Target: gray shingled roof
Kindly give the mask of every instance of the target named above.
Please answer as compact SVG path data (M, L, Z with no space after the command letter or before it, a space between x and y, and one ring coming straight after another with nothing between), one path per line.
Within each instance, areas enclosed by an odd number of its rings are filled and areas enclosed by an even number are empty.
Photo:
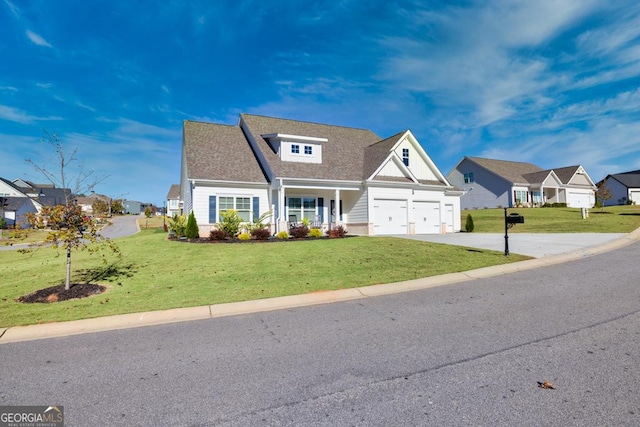
M268 163L275 176L286 178L300 178L334 180L360 181L364 179L365 171L375 166L369 165L365 168L365 148L382 140L379 136L369 130L313 123L245 114L241 114L241 121L244 122L250 135L257 143L258 148ZM278 155L261 135L275 134L273 133L290 134L327 139L322 148L323 161L319 164L289 162L281 161Z
M525 175L544 171L539 167L531 163L519 162L472 157L468 157L466 158L512 183L527 183L531 182L523 176Z
M403 135L407 131L403 131L386 139L375 143L365 148L364 153L364 170L363 179L369 178L389 155L390 151Z
M549 175L552 171L550 170L543 170L543 171L524 174L523 177L526 181L527 182L531 184L535 184L542 183Z
M640 188L640 170L635 170L637 171L633 171L610 175L614 178L620 182L628 188Z
M167 199L179 199L180 197L180 185L178 184L172 184L167 195Z
M568 184L579 168L581 166L577 165L575 166L571 166L560 168L554 168L553 170L556 174L563 184Z
M237 126L224 125L191 121L184 121L183 128L183 142L189 179L196 179L245 182L266 183L266 179L241 129Z

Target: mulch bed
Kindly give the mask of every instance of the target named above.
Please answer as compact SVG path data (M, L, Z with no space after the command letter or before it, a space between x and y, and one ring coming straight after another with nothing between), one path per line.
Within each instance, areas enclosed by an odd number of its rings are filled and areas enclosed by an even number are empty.
M106 287L95 284L71 284L69 290L65 290L65 285L59 285L39 290L28 295L22 296L17 299L19 302L30 303L48 303L68 300L72 299L83 298L103 293L106 289Z

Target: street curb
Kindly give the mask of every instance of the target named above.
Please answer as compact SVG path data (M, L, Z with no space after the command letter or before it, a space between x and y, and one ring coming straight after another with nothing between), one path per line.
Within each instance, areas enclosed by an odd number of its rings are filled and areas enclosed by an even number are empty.
M551 257L538 258L509 264L481 268L473 270L392 283L345 289L240 302L226 303L213 305L117 315L91 319L4 328L0 328L0 344L67 336L80 334L132 328L253 313L271 311L388 295L419 290L508 274L583 259L627 246L640 240L640 227L625 236L602 245L582 249Z

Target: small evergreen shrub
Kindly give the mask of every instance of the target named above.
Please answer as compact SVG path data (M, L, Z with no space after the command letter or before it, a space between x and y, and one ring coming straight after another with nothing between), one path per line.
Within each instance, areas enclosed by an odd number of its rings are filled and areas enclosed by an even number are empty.
M314 238L319 238L323 236L323 233L321 229L317 228L313 228L309 230L309 237Z
M238 239L243 241L247 241L251 239L251 234L247 233L248 232L243 232L238 235Z
M271 235L271 231L267 228L257 228L251 231L251 233L252 238L256 240L268 240Z
M469 233L473 232L474 228L473 218L472 218L471 214L468 214L466 218L465 228L466 232L470 232Z
M307 226L303 225L299 225L299 226L292 227L290 231L290 235L294 238L306 238L309 234L309 229Z
M285 240L289 238L289 233L286 231L279 231L281 232L277 233L276 238L281 240Z
M212 229L209 236L210 240L218 241L220 240L224 240L229 238L229 236L227 232L221 229Z
M199 237L199 228L196 221L195 216L193 211L191 211L188 218L185 233L186 237L190 239L194 239Z

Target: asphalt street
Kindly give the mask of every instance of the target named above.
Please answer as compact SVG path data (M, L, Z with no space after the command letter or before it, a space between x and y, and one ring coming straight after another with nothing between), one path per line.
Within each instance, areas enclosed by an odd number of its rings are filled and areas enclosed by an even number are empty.
M640 263L640 242L617 250L563 264L411 292L346 302L164 325L0 345L0 405L25 404L64 405L68 425L234 425L340 425L537 426L541 425L590 426L640 425L640 304ZM542 389L537 384L549 380L556 389Z

